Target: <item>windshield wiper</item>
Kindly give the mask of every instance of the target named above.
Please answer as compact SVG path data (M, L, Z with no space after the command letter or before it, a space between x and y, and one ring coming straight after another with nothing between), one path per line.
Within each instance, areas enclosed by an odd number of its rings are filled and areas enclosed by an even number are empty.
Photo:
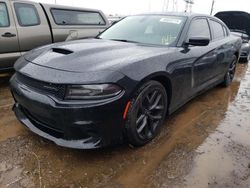
M109 39L109 40L122 42L135 43L140 43L138 42L124 39Z

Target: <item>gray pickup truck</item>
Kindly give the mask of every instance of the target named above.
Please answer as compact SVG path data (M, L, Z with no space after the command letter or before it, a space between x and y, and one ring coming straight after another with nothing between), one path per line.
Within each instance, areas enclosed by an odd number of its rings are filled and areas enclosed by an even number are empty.
M13 0L0 0L0 72L4 72L13 68L13 65L17 58L26 52L36 47L56 42L64 41L67 38L77 38L77 34L79 31L81 38L88 37L93 37L109 26L109 22L103 13L99 10L53 5L38 3L29 1Z

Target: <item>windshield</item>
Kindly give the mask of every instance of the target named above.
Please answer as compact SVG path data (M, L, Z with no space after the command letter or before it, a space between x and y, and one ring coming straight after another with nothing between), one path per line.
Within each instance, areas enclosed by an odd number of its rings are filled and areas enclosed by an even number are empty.
M98 38L102 39L113 40L128 42L132 42L148 44L161 45L170 45L176 41L179 34L186 19L186 17L176 16L149 15L145 15L141 16L133 16L127 17L122 20L111 27L101 34Z

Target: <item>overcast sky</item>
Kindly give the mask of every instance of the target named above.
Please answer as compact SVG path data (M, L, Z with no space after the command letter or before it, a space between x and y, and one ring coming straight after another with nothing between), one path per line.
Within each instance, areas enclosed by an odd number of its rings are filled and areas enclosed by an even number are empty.
M93 8L100 9L106 14L120 14L124 15L140 13L145 12L157 12L162 11L164 0L35 0L36 1L48 3L53 3L57 2L57 4L68 5L80 7ZM225 10L241 10L245 11L250 12L250 0L215 0L215 6L214 13ZM195 4L193 6L193 12L209 14L211 8L212 0L194 0ZM178 0L178 11L185 11L185 4L183 0ZM173 0L169 0L169 7L168 10L171 11L173 10L173 3L172 5Z

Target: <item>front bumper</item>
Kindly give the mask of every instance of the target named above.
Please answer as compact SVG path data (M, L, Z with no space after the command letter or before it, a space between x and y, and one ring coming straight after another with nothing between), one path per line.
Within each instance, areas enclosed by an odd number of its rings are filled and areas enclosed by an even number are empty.
M34 90L19 82L14 75L10 82L11 89L15 102L13 109L19 121L27 127L33 132L47 139L52 141L58 145L70 148L81 149L88 149L99 148L122 143L123 141L124 121L122 117L126 101L124 96L124 92L114 98L104 101L88 101L80 102L60 101L46 94L43 94Z
M243 43L241 47L241 51L240 58L243 59L248 59L249 57L250 50L250 46L249 43Z
M240 55L240 58L245 59L247 59L249 56L249 52L243 51L242 51Z

